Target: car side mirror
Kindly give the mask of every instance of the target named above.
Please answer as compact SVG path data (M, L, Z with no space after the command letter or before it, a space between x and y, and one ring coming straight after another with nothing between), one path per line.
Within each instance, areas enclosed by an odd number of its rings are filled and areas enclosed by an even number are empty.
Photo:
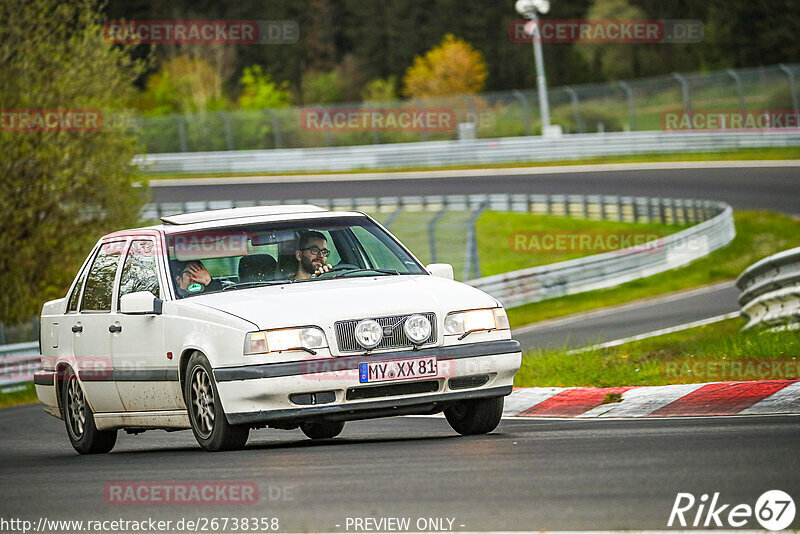
M451 280L454 280L454 273L453 268L451 264L443 263L434 263L426 265L426 270L433 276Z
M159 315L162 313L163 301L155 296L149 291L141 291L137 292L131 293L122 296L120 300L120 312L124 314L135 315L143 315L148 314Z

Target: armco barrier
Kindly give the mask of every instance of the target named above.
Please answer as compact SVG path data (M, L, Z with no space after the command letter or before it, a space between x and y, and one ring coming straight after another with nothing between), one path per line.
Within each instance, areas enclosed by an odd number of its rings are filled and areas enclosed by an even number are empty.
M715 213L712 218L690 228L663 238L657 247L642 250L628 249L600 254L554 264L540 266L473 280L468 283L494 296L507 307L511 307L566 295L610 287L679 267L705 256L709 253L728 244L736 236L731 207L723 203L707 202L705 207Z
M759 325L774 326L791 323L800 323L800 246L765 258L750 266L741 274L736 283L741 292L739 303L742 308L742 314L749 320L743 329L748 329Z
M40 368L40 357L38 342L31 342L27 343L20 343L0 346L0 387L3 387L19 383L32 381L33 377L33 373Z
M576 159L596 156L675 152L699 152L750 148L800 146L800 130L781 131L733 132L665 132L661 131L576 134L553 137L532 136L452 141L442 141L335 147L152 154L137 157L133 160L147 172L160 173L239 173L305 171L340 171L356 169L383 169L403 167L453 165Z

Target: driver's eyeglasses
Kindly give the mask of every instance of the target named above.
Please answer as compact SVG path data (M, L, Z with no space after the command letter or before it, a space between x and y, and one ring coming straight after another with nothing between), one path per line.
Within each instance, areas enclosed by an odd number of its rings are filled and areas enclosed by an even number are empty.
M332 252L328 249L320 249L320 248L316 246L313 246L301 249L301 250L305 251L306 250L310 251L312 255L315 255L322 254L323 257L328 257L331 253Z

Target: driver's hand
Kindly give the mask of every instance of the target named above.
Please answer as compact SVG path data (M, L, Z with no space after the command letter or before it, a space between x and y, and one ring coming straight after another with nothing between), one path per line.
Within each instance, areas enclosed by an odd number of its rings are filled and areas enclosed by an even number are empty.
M321 274L328 272L332 269L332 265L331 264L327 264L317 268L317 269L312 275L312 277L315 277Z

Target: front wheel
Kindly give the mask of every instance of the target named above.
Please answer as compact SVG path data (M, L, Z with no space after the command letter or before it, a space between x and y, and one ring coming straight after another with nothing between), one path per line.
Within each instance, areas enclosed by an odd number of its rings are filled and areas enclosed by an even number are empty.
M95 424L93 411L89 405L84 392L74 371L70 368L66 371L62 394L62 405L64 412L64 419L68 436L73 447L79 454L94 454L110 452L116 443L117 435L117 430L103 431L98 430Z
M249 426L231 425L226 419L212 375L211 367L206 357L199 352L195 352L190 358L187 368L188 373L184 386L185 399L188 409L191 427L196 439L202 448L208 451L235 450L242 449L245 445L249 436Z
M302 432L308 437L314 440L325 439L329 439L337 436L342 432L345 422L334 422L322 421L320 422L308 422L302 423L300 427Z
M448 422L455 431L463 435L485 434L494 430L498 425L502 417L504 398L499 397L483 399L466 400L452 406L445 410L444 414Z

